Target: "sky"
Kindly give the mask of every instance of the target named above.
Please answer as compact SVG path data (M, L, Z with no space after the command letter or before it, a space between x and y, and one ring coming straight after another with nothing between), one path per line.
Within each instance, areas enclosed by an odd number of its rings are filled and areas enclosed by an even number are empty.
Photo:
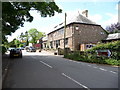
M63 1L58 0L54 0L58 6L58 7L62 9L62 13L55 13L55 16L51 17L47 16L49 17L44 18L39 15L41 14L36 11L30 11L31 15L35 18L34 19L31 23L27 22L24 23L24 27L21 27L14 33L10 36L7 36L9 42L13 40L14 38L18 37L21 33L22 32L24 33L32 28L36 28L37 30L41 32L45 32L47 34L52 31L53 31L53 28L57 25L63 22L64 22L65 15L63 14L67 13L67 17L74 16L77 12L78 14L78 10L81 14L82 11L87 9L88 11L88 18L94 22L95 22L100 25L105 29L105 28L107 28L105 27L118 22L118 4L119 0L88 0L90 1L86 0L61 0Z

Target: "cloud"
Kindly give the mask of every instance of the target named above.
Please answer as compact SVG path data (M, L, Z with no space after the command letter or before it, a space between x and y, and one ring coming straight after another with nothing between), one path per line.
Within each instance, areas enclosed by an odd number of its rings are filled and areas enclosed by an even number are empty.
M118 10L118 4L116 4L115 9Z
M102 20L102 15L98 14L94 14L96 15L89 15L88 18L94 22L98 23L98 22Z
M107 28L105 27L118 22L118 14L106 13L106 16L110 18L109 19L103 22L102 21L102 26L105 28Z

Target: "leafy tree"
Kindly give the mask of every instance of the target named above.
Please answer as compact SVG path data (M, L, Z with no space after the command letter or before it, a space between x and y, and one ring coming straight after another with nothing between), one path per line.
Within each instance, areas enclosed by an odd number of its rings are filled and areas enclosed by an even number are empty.
M19 47L20 43L20 41L16 39L15 38L14 43L16 46L17 47Z
M120 23L119 22L115 24L111 24L111 25L106 27L106 30L110 33L115 33L120 32Z
M26 30L25 34L26 38L26 46L30 45L29 44L28 38L29 40L28 32Z
M8 43L9 47L16 47L15 42L16 38L14 39L10 42L9 41L9 45Z
M20 35L19 37L18 35L18 39L22 42L21 43L27 46L29 45L29 41L28 40L29 38L27 30L24 34L23 31Z
M25 44L20 44L19 47L23 47L24 45Z
M21 41L23 41L24 36L23 32L22 32L19 38L20 38Z
M22 43L17 39L16 38L14 39L10 42L8 44L9 47L20 47L18 46Z
M8 46L9 44L6 37L3 37L4 40L2 40L2 44L0 44L0 53L1 51L3 55L7 50L7 48L10 48Z
M41 16L43 17L47 17L49 14L50 18L52 16L54 16L55 12L61 13L60 12L63 10L59 9L59 7L55 4L57 3L53 2L46 1L44 2L2 2L2 34L3 36L7 35L11 35L11 32L15 32L19 27L23 26L24 22L32 22L33 20L33 15L32 17L29 11L31 10L35 10L39 11Z
M7 2L2 2L2 20L1 18L2 22L2 43L3 45L6 40L7 40L5 36L6 35L11 35L11 33L14 33L19 27L23 27L25 21L26 22L32 22L33 20L33 15L32 17L29 11L31 10L35 10L39 11L39 12L42 18L43 17L47 17L49 14L50 18L52 16L54 16L55 12L61 13L62 10L57 6L55 2L49 2L49 0L45 1L47 0L44 0L44 2L11 2L13 1Z
M38 30L34 28L32 29L31 29L28 31L29 35L31 38L30 42L33 44L36 44L38 42L36 41L40 39L40 38L45 36L45 33L37 31Z

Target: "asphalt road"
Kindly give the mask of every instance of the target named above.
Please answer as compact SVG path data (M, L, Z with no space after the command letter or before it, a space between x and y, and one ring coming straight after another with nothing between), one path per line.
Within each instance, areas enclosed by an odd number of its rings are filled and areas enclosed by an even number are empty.
M118 69L119 68L106 65L102 65L94 64L87 63L74 61L67 59L65 59L59 56L55 56L52 54L44 51L39 53L39 52L34 53L30 52L30 53L23 51L23 58L17 58L11 59L11 62L10 69L7 76L6 80L4 84L4 88L84 88L87 90L92 90L92 88L118 88Z

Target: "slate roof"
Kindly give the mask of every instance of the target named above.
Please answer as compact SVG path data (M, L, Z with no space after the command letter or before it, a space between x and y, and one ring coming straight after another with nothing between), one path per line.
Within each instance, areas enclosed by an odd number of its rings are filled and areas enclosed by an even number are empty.
M78 12L79 13L77 13L73 16L68 16L67 14L66 21L66 25L73 23L77 23L86 24L97 25L99 24L97 24L86 17L82 15ZM60 24L55 26L53 31L51 31L53 32L58 29L62 27L64 27L64 22L60 23ZM50 32L50 33L51 33L51 32Z
M86 17L82 15L78 12L77 14L72 17L68 17L67 20L68 20L67 23L68 24L72 22L76 22L89 24L97 24Z
M112 34L109 34L107 38L105 39L108 40L120 39L120 33L116 33Z

